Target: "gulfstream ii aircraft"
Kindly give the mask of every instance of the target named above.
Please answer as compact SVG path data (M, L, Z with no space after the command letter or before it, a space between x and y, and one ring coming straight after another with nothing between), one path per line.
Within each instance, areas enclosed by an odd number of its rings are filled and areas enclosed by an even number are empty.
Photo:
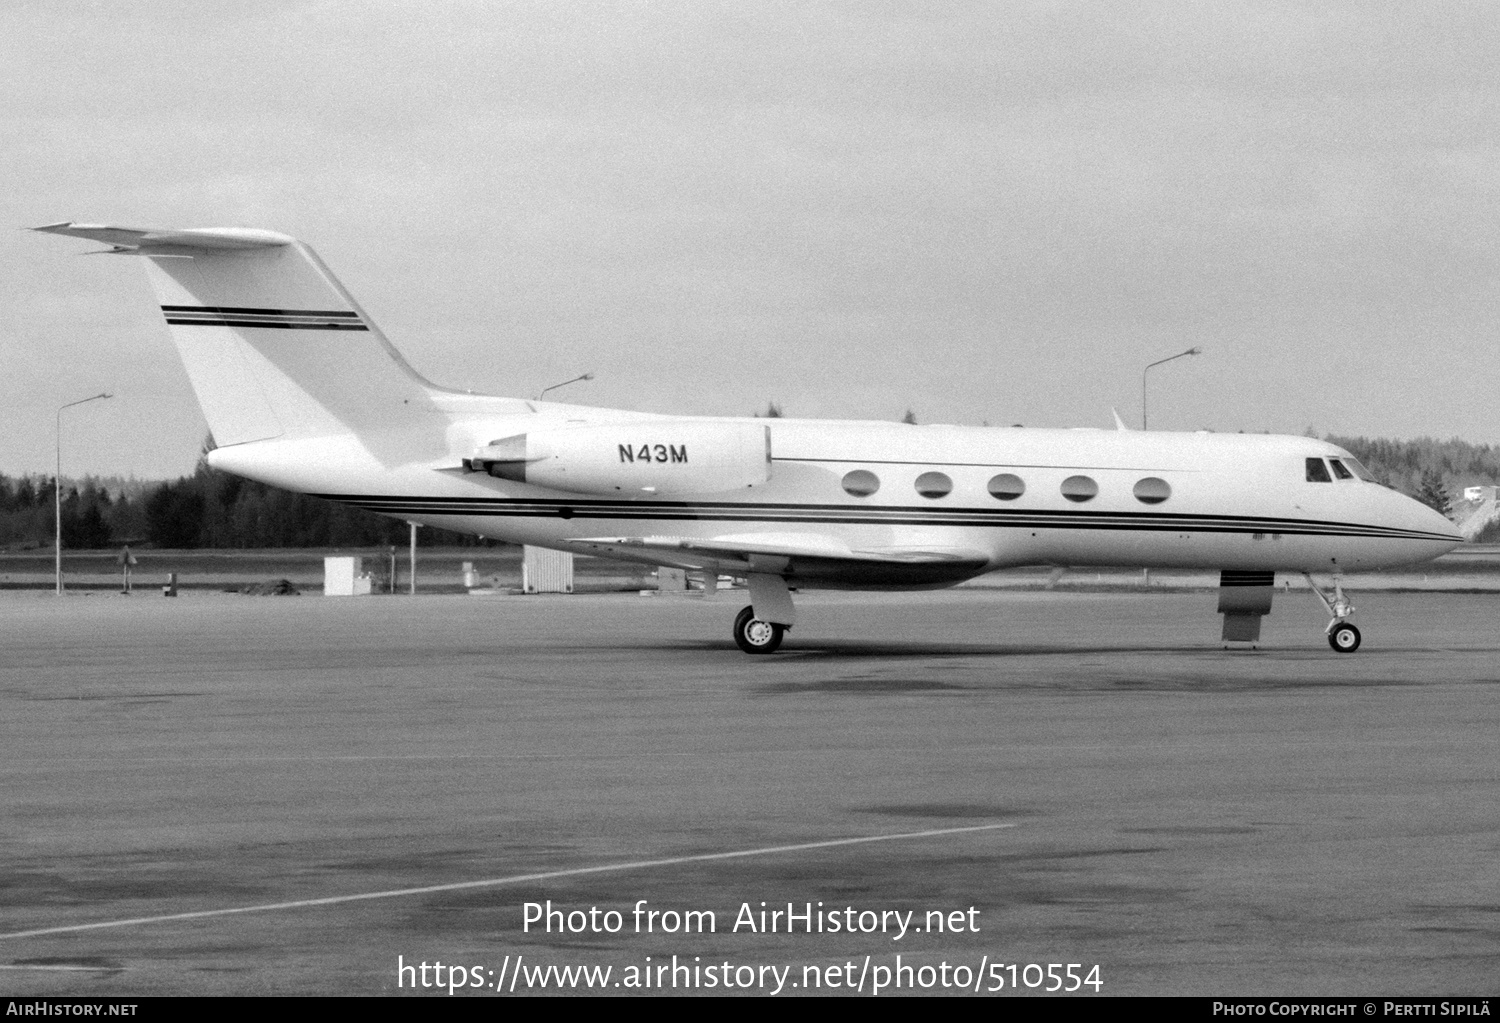
M105 242L112 252L141 257L215 441L211 466L253 479L408 520L520 543L686 569L713 591L722 574L744 580L751 600L734 621L734 640L747 653L773 652L797 619L791 592L803 589L913 589L945 587L1007 565L1113 566L1220 570L1225 641L1255 641L1278 571L1332 576L1332 592L1312 586L1331 614L1328 639L1334 651L1353 652L1361 640L1337 577L1343 572L1427 560L1455 547L1463 538L1443 516L1375 481L1349 453L1317 439L1262 435L925 426L877 422L666 416L466 393L435 386L412 369L307 245L281 233L239 228L159 230L61 223L35 230Z

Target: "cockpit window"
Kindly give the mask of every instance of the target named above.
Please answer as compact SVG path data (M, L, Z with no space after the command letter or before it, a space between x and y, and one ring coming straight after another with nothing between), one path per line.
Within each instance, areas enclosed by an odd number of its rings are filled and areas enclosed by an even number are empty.
M1351 457L1345 457L1341 460L1359 479L1369 482L1377 482L1372 473L1357 460Z
M1306 469L1306 481L1311 482L1333 482L1324 461L1320 458L1309 457L1305 459Z
M1343 480L1354 479L1353 473L1338 459L1331 458L1328 461L1336 478Z

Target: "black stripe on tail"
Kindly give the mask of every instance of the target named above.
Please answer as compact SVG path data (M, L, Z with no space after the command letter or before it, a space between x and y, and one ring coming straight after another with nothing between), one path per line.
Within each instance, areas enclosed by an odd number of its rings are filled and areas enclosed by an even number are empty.
M253 327L271 329L299 329L365 331L370 330L355 311L293 310L215 306L162 305L167 324L208 326Z

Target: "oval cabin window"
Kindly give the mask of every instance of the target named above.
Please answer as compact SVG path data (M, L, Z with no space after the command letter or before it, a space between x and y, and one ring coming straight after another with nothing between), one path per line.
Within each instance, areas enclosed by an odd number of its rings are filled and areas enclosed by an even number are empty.
M935 499L945 496L950 493L953 487L951 479L945 474L933 471L921 474L915 481L915 488L918 494L924 498Z
M1025 482L1017 475L1007 473L994 476L987 484L988 493L997 500L1008 501L1017 499L1025 493Z
M1099 488L1094 480L1086 476L1077 475L1069 477L1062 482L1061 489L1062 495L1070 501L1078 503L1086 502L1097 496Z
M1135 485L1133 491L1135 497L1144 504L1153 505L1165 502L1171 495L1171 489L1167 482L1159 478L1149 477L1139 480Z
M866 470L855 470L846 474L842 480L842 487L849 495L857 497L869 497L878 491L880 484L878 477L873 473Z

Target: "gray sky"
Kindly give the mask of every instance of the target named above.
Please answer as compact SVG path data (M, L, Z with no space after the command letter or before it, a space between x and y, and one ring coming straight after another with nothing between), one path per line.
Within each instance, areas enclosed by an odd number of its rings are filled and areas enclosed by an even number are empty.
M47 3L0 4L0 221L17 228L68 219L166 227L253 226L293 233L314 246L413 364L440 384L521 395L590 369L598 378L558 393L571 401L665 412L748 415L776 399L790 415L898 419L910 406L923 422L1109 426L1111 406L1138 423L1142 365L1197 344L1206 354L1152 370L1152 427L1449 436L1500 443L1500 5L1434 3L702 3ZM174 474L190 470L206 429L136 261L77 255L90 244L3 229L0 233L0 472L49 469L56 406L107 388L119 397L66 413L64 473Z

